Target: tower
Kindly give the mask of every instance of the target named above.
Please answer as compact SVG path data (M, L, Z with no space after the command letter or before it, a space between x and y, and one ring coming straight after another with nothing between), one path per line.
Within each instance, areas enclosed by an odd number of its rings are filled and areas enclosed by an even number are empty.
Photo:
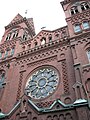
M2 38L0 46L0 119L3 120L83 120L89 120L90 114L90 66L89 61L90 63L90 36L89 38L90 26L89 14L90 10L90 1L88 0L84 1L80 0L79 1L73 0L65 0L61 3L66 16L67 26L62 27L52 31L46 30L41 30L36 36L35 33L34 24L32 18L23 18L19 13L10 23L10 24L5 27L5 32Z

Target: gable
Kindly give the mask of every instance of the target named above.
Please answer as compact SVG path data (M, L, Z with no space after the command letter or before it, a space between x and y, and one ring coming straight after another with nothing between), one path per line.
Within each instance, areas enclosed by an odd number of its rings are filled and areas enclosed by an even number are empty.
M15 17L10 23L11 24L24 18L18 13Z

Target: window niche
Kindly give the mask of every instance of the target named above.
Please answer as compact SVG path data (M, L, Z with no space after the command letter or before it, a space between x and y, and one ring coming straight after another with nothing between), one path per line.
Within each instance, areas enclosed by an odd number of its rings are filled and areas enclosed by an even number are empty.
M50 115L49 115L46 120L52 120L52 116Z
M83 25L83 29L85 30L90 28L89 22L85 21L81 24Z
M86 82L86 89L89 94L90 92L90 78L88 78Z
M28 49L32 48L31 47L31 43L29 44L28 45Z
M6 41L10 40L11 36L11 33L9 33L8 35L7 33L6 40Z
M12 34L13 34L12 38L14 38L18 37L18 30L14 30Z
M6 50L5 53L5 58L8 57L9 50Z
M44 37L42 37L41 41L41 45L44 45L46 42L46 38Z
M90 49L88 50L87 50L86 54L87 52L87 56L90 63Z
M73 15L79 13L78 8L79 7L75 6L71 8L71 15Z
M39 46L38 45L38 42L36 40L34 43L35 47Z
M23 40L27 40L28 36L28 33L25 31L22 38Z
M79 24L75 24L77 25L74 25L74 32L77 33L81 32L81 26Z
M35 117L31 120L37 120L37 117Z
M59 38L59 33L55 33L55 40Z
M0 52L0 60L2 57L2 52Z
M90 8L88 4L89 3L82 3L81 5L81 9L82 11L86 10Z
M49 38L49 42L52 42L52 35L49 35L48 40Z
M5 71L4 70L0 70L0 88L3 88L5 84L4 82L5 80Z
M71 113L67 113L66 116L66 120L73 120Z
M15 51L15 48L12 48L11 51L11 55L13 55Z
M77 86L77 99L81 99L82 98L81 95L81 86Z
M53 118L53 120L58 120L58 116L56 115L54 115Z

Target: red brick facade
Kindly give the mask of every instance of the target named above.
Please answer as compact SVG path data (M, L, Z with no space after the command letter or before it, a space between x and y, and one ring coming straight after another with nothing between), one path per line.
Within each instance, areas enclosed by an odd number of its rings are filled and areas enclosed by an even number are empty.
M89 120L90 118L90 1L88 0L83 1L83 0L76 1L72 0L65 0L61 3L66 16L67 26L51 31L43 30L36 35L35 34L33 19L31 17L30 19L24 18L19 14L13 19L9 25L5 27L5 32L2 38L0 46L0 120Z

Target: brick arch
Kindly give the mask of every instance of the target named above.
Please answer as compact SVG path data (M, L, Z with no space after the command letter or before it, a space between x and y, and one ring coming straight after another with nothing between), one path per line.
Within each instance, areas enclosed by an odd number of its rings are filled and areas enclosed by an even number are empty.
M19 120L20 118L20 113L17 113L15 119L15 120Z
M84 46L84 50L85 50L88 61L89 61L90 58L89 57L90 46L90 42L89 42Z
M50 114L49 117L48 115L46 120L52 120L52 116Z
M53 118L53 120L58 120L58 116L56 115L54 115Z
M86 22L90 21L86 18L85 18L81 20L83 22L81 23Z
M59 120L65 120L65 118L63 114L60 114L59 116Z
M37 117L33 117L33 119L31 120L37 120Z
M4 82L5 78L5 70L1 69L0 72L0 82ZM3 77L4 77L4 78L3 79Z
M64 100L65 105L66 104L70 104L72 101L70 97L66 97Z
M90 93L90 79L89 77L86 81L85 85L86 87L87 92Z
M65 117L66 115L66 120L73 120L71 113L66 113L66 114Z
M87 52L88 49L90 49L90 42L88 42L84 47L84 48Z

